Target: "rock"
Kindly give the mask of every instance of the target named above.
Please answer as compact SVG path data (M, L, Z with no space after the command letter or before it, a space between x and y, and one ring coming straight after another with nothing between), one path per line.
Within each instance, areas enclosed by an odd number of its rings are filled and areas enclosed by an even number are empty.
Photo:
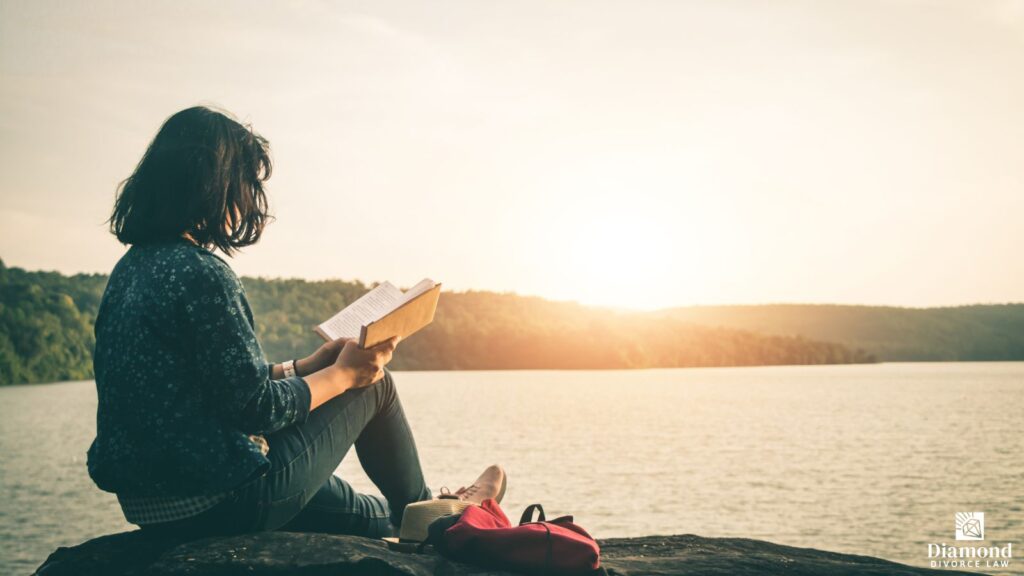
M188 541L154 537L135 531L101 537L70 548L58 548L34 573L38 576L181 576L386 575L417 576L500 575L505 573L452 562L433 554L409 554L392 551L381 541L358 537L305 533L271 532ZM609 574L623 576L784 574L789 575L950 575L956 572L920 569L875 558L785 546L757 540L734 538L707 538L691 535L611 539L600 541L603 564Z
M709 576L778 574L792 576L829 575L933 575L968 574L964 572L918 568L873 557L839 553L781 545L759 540L740 538L708 538L692 535L679 535L600 540L602 561L610 573L632 576L693 575Z

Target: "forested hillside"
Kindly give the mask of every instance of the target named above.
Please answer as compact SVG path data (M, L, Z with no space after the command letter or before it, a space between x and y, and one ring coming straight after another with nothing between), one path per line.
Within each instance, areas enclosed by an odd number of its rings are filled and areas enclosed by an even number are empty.
M795 335L835 342L867 350L881 361L940 361L1024 360L1024 304L978 305L924 309L868 306L790 304L786 305L719 306L678 308L661 312L665 318L733 329L770 332L785 335Z
M434 323L401 344L392 366L397 369L641 368L658 367L849 363L873 361L868 354L830 343L703 326L641 313L620 313L538 298L488 292L443 293ZM310 327L328 317L367 289L364 285L337 281L313 282L245 278L245 282L265 351L270 359L286 359L311 352L320 342Z
M485 292L444 293L434 324L401 344L391 367L398 369L621 368L843 363L872 361L870 354L846 346L794 336L779 336L734 329L703 326L650 313L619 313L537 298ZM92 325L106 281L106 275L65 275L4 267L0 260L0 384L91 378ZM369 288L360 282L243 279L257 322L257 329L268 359L275 361L309 354L320 342L310 329Z
M107 277L101 274L66 276L51 272L27 272L18 268L6 268L0 259L0 385L25 382L42 382L92 378L91 358L94 342L92 326Z
M538 298L488 292L444 293L434 324L402 343L391 367L398 369L624 368L846 363L875 361L966 360L1024 360L1024 304L988 305L924 309L826 305L779 305L692 307L645 313L618 312ZM107 276L81 274L72 276L4 267L0 260L0 384L84 379L92 377L93 324ZM311 328L369 289L360 282L243 278L257 320L257 330L269 361L277 361L306 355L321 343Z

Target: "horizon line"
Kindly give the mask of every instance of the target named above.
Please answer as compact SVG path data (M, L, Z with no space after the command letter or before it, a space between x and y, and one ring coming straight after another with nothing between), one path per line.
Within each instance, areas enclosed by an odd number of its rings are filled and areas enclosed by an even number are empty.
M621 306L583 303L578 300L555 298L538 294L526 294L511 290L501 290L485 288L458 288L443 291L457 294L474 292L507 295L524 298L534 298L554 303L574 304L580 307L638 314L663 312L684 308L731 308L750 307L795 306L882 308L913 310L932 310L987 306L1005 306L1024 305L1024 299L1017 301L976 301L964 303L926 306L891 304L848 303L831 301L773 301L738 303L701 303L683 304L654 308L633 308ZM339 277L309 278L298 276L239 275L239 278L251 278L268 281L285 281L296 280L310 283L319 282L337 282L358 283L370 288L384 281L367 281L355 278L348 279ZM67 272L55 269L31 269L16 265L10 265L0 256L0 264L5 268L17 268L27 272L54 273L69 277L77 275L109 275L109 272L87 271Z

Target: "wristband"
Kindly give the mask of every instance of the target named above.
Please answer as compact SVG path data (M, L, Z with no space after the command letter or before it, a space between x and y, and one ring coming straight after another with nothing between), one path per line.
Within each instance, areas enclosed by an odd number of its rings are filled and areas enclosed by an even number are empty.
M282 365L284 372L286 378L298 376L295 368L295 360L287 360Z

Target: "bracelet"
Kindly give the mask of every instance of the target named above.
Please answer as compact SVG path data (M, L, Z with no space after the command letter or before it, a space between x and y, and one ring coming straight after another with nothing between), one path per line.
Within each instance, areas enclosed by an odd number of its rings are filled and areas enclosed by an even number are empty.
M285 377L293 377L297 376L297 372L295 367L296 361L294 360L288 360L282 364L283 369L284 371Z

